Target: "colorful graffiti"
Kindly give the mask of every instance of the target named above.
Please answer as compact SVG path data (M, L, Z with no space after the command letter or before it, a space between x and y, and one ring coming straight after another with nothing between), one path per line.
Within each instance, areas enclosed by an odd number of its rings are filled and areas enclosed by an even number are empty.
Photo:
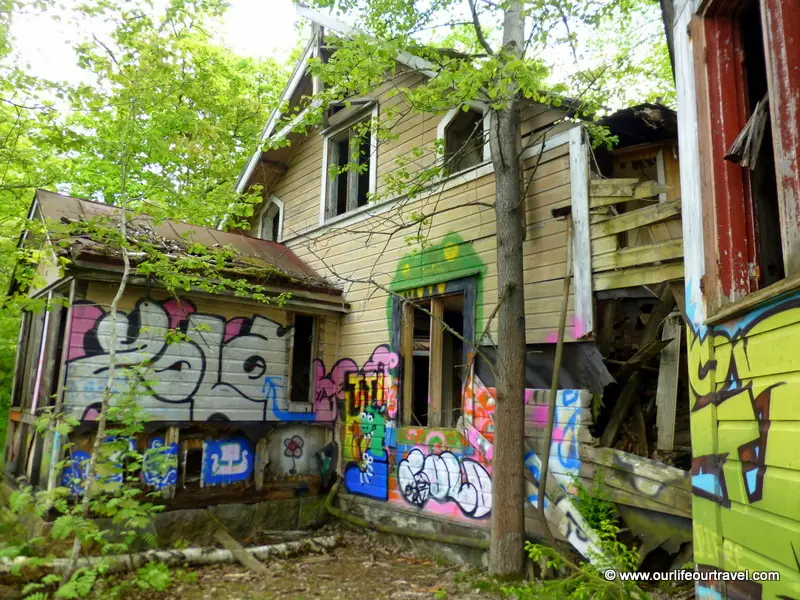
M177 464L178 444L173 443L166 447L164 438L157 436L149 440L148 447L144 454L142 465L142 478L147 486L160 490L176 484L178 476Z
M404 499L415 506L424 507L430 498L441 503L453 501L467 517L486 518L491 513L492 499L492 480L486 469L475 460L460 458L451 452L443 452L426 455L417 447L408 453L398 466L398 484Z
M286 387L292 329L261 315L226 319L220 316L198 312L189 300L160 302L144 297L130 313L119 312L113 325L104 310L94 303L79 303L74 306L69 342L65 402L67 409L84 420L96 418L106 383L112 328L116 328L119 375L115 384L115 392L123 392L131 387L126 368L147 367L137 382L141 389L140 402L152 420L189 421L201 420L232 421L335 421L336 404L321 399L304 407L289 406Z
M253 473L255 456L250 441L244 438L221 440L204 440L203 445L203 463L201 481L202 486L227 484L249 480Z
M789 500L800 494L800 479L797 475L800 453L796 440L800 430L797 397L800 354L795 348L800 330L800 293L772 302L741 317L719 325L707 326L697 320L702 308L687 303L687 313L691 321L688 331L688 356L693 454L692 471L695 560L703 569L732 571L751 570L781 570L781 580L742 587L741 582L698 587L698 597L763 597L800 598L800 563L797 552L800 547L800 506ZM687 298L691 298L692 283L687 283Z
M296 460L303 456L303 449L304 441L302 437L296 435L289 438L285 438L283 441L284 447L284 456L289 457L292 461L292 466L288 473L293 476L297 473Z
M77 496L83 494L83 487L82 482L86 479L90 456L87 452L80 450L71 450L70 457L62 470L61 477L61 486L69 489L72 495Z

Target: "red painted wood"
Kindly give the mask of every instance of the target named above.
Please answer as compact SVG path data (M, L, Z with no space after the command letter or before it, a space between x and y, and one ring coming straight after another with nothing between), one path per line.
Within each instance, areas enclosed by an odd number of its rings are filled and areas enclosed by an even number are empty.
M749 177L745 169L724 159L725 154L747 121L747 110L742 63L743 57L737 20L726 15L705 18L709 109L712 139L710 144L714 185L714 201L716 217L717 252L720 281L723 295L728 298L739 297L754 289L751 276L755 271L749 266L755 263L755 235Z
M770 88L770 108L778 185L784 264L787 276L800 273L800 0L761 0L762 17Z

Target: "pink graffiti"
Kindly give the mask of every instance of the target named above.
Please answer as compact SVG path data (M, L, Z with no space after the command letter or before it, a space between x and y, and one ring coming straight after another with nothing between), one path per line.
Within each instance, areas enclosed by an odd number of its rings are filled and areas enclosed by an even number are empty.
M237 317L228 321L226 324L224 339L226 342L233 338L237 337L240 333L245 323L246 319L243 317Z
M570 321L569 330L565 332L565 339L579 340L590 332L587 328L585 323L579 317L573 316ZM546 335L545 342L549 344L556 344L558 341L558 331L552 331Z
M186 300L178 300L173 298L162 303L161 305L169 317L169 329L177 329L181 322L187 319L190 314L196 312L196 307L190 302Z
M105 313L99 306L90 304L79 304L72 307L72 317L68 350L67 355L67 360L72 360L85 356L87 353L85 349L84 340L86 334L94 328L96 323Z

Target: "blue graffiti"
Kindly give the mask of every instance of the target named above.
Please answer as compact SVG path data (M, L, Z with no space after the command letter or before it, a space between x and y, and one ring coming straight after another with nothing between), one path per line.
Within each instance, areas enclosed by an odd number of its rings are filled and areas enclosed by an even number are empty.
M235 438L237 439L213 440L207 440L203 442L203 462L201 480L201 485L218 485L250 480L254 469L254 455L250 442L245 438Z
M143 480L149 486L159 490L177 483L177 461L178 445L174 443L167 447L163 438L154 436L150 441L143 460L142 471Z
M528 496L528 500L534 507L538 507L538 502L540 482L541 464L537 455L533 452L527 452L524 457L524 464L528 469L534 480L537 492ZM545 509L549 506L550 501L545 495Z
M315 421L315 414L312 412L293 412L289 410L283 410L279 408L277 399L279 390L287 388L283 383L283 377L279 376L269 376L264 378L264 383L262 387L262 391L265 399L265 411L267 406L271 405L273 414L277 420L293 422L304 421Z
M81 495L83 491L82 483L86 477L90 457L88 453L80 450L71 451L70 459L67 464L63 469L61 477L61 486L69 488L71 495Z
M581 463L578 451L578 446L577 439L567 440L567 432L572 432L573 436L577 437L578 422L577 424L579 413L576 409L571 416L564 430L564 439L557 442L556 451L559 461L564 468L574 470L580 469ZM564 451L566 446L566 456Z
M351 493L381 500L388 500L388 480L389 472L387 451L383 451L379 454L374 454L368 450L364 452L361 464L350 463L345 470L344 479L346 489Z

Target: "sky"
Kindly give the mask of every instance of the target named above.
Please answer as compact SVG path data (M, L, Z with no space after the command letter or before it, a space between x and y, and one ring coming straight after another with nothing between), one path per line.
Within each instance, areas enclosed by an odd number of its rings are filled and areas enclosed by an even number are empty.
M73 41L88 38L94 33L101 37L107 30L101 22L84 21L79 28L65 21L54 20L58 13L34 15L16 15L11 32L15 40L15 47L24 61L30 64L33 74L47 79L77 82L81 80L81 71L77 68L74 55L71 49ZM222 42L231 47L239 54L250 57L263 57L272 56L282 61L288 57L298 38L295 26L296 12L291 0L230 0L231 6L218 33ZM66 0L66 4L75 3L75 0Z

